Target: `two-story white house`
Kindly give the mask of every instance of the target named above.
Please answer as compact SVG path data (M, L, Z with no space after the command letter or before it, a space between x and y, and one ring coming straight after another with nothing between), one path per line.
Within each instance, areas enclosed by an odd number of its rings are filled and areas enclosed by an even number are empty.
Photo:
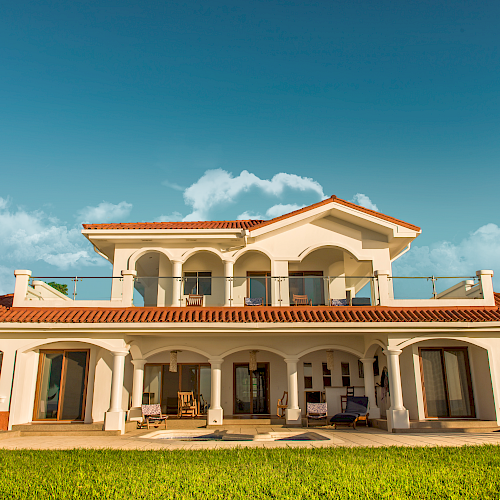
M220 425L234 418L276 415L276 402L287 390L286 424L301 425L307 402L327 402L329 415L340 411L340 397L349 391L369 397L370 419L387 419L387 430L409 429L410 423L444 419L485 420L496 426L500 421L500 311L492 285L492 271L478 271L476 277L458 279L450 286L447 280L392 277L392 262L408 250L421 228L334 197L271 220L94 224L84 224L82 232L100 255L114 266L112 278L81 278L71 281L68 296L46 283L63 279L36 277L28 270L16 270L15 294L0 298L0 429L32 422L104 422L104 429L125 431L125 420L139 418L141 403L159 403L165 413L176 414L178 391L193 391L206 425ZM94 292L95 297L81 298L83 285ZM427 288L421 298L411 297L412 291Z

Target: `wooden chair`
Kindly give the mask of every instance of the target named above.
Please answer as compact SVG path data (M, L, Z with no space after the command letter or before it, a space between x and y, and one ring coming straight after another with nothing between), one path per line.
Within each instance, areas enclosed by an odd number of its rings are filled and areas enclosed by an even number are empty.
M258 298L253 298L245 297L244 300L244 305L247 306L263 306L264 304L264 298L260 297Z
M282 398L278 400L277 405L277 416L281 418L285 418L285 410L287 409L288 405L288 392L284 391Z
M196 295L190 294L186 299L186 306L195 306L199 307L203 306L203 295Z
M299 295L293 294L293 301L294 305L312 305L312 300L309 300L307 295Z
M189 416L193 417L193 418L197 416L197 401L195 400L193 391L188 391L184 392L178 392L178 417L181 418L184 416Z
M327 403L307 403L306 422L306 426L309 427L309 419L318 420L325 419L325 426L327 423Z
M161 406L158 404L151 404L147 405L143 405L141 406L143 422L139 426L141 427L145 425L149 430L151 425L158 424L154 427L157 427L163 421L166 429L167 429L167 423L168 415L162 414L161 410Z

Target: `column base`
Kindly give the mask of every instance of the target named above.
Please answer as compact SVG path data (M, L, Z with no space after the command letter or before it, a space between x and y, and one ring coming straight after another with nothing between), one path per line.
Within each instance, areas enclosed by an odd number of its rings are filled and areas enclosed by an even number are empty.
M380 408L376 407L374 408L370 408L369 411L369 419L377 419L381 417L381 415Z
M395 429L410 429L409 415L409 411L405 409L401 410L387 410L386 415L387 413L387 419L388 431L391 432Z
M286 424L292 426L302 426L302 418L301 409L299 408L297 409L286 409L285 412Z
M109 411L105 413L104 429L105 431L114 430L119 430L123 435L125 432L125 417L126 411Z
M207 424L208 426L213 425L223 425L223 409L221 408L219 409L208 409L207 416Z
M133 407L129 410L128 415L128 420L131 421L142 421L142 408L140 407Z

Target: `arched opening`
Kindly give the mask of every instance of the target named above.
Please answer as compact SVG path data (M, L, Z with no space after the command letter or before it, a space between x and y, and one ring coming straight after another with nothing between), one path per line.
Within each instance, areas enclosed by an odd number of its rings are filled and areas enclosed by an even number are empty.
M331 246L318 248L305 255L300 262L289 262L289 284L290 304L296 303L294 296L307 296L307 302L313 305L329 305L332 300L341 301L351 304L353 298L371 298L370 279L372 272L372 266L370 261L358 261L350 252L338 247Z
M269 257L262 252L253 250L244 253L236 261L234 267L233 296L233 301L234 305L239 306L244 305L246 297L257 300L262 299L263 305L271 305L273 302L273 281L271 278L271 261Z
M195 253L189 257L183 265L183 276L184 280L182 293L184 299L190 295L202 295L204 306L220 306L224 305L224 290L225 284L224 271L224 267L220 257L212 252L203 250Z
M340 346L332 349L320 349L312 351L299 358L298 369L299 405L305 414L308 403L327 403L328 415L333 415L344 410L347 395L365 396L364 367L358 355L348 350L343 350Z
M196 408L196 416L206 416L211 401L211 368L206 357L198 353L183 349L167 349L147 357L147 362L144 368L144 382L142 400L143 404L160 404L165 414L178 415L178 402L180 393L192 393Z
M171 263L166 255L158 251L148 251L137 260L135 264L135 268L137 275L134 286L134 305L139 306L143 305L147 307L165 306L172 304L172 268Z
M483 420L496 420L496 414L493 387L491 382L490 363L487 349L466 341L442 338L416 342L403 348L400 360L402 384L405 407L410 411L410 417L421 420L430 419L466 419L477 418Z

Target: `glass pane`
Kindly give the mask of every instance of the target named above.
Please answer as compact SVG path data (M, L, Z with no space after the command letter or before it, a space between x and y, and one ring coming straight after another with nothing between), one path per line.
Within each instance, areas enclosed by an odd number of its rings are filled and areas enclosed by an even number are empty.
M193 391L195 400L199 399L198 398L198 375L199 365L181 365L181 391Z
M251 397L250 390L250 374L248 365L240 365L235 367L235 413L250 413L251 409L250 408Z
M255 276L251 276L249 279L249 298L263 298L265 306L270 304L270 278L265 276L259 277Z
M184 295L196 295L198 294L197 277L184 277ZM196 276L196 273L185 273L185 276L189 274L193 274Z
M421 351L422 366L423 370L425 394L428 417L447 417L448 415L444 377L441 358L441 350L432 350L426 349Z
M57 419L58 406L59 402L61 381L61 375L63 359L63 352L57 353L41 353L42 359L40 367L41 372L39 380L39 405L36 417L38 419Z
M201 277L199 278L198 279L198 285L199 294L202 295L210 295L212 294L211 289L211 285L212 281L211 277ZM200 275L202 274L206 274L210 275L212 273L200 273Z
M267 372L266 365L260 366L258 365L258 370L252 373L252 382L253 404L253 414L265 414L269 413L268 409L267 400Z
M466 359L466 351L462 350L445 350L444 353L448 391L450 414L451 417L455 417L472 416L471 406L470 401Z
M349 363L341 363L341 372L343 376L347 376L350 375L350 367Z
M162 398L162 411L168 414L177 414L178 410L178 402L179 380L181 365L178 365L178 372L169 372L169 364L163 366L163 375Z
M311 301L312 299L312 305L324 305L324 285L322 277L318 277L306 276L304 279L304 294L308 296L308 300Z
M144 378L143 404L160 404L161 373L161 365L145 365Z
M59 418L62 420L83 420L83 415L84 397L86 381L87 352L74 352L70 351L66 353L66 359L64 379L64 390L63 394L61 414Z
M206 413L209 407L211 399L211 366L200 366L200 413Z

